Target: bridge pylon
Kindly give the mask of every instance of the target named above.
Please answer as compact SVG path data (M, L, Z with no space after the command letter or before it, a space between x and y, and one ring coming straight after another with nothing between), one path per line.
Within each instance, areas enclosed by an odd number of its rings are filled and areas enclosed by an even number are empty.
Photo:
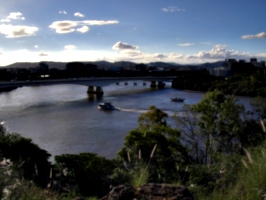
M151 81L150 87L152 88L156 88L156 81Z
M102 87L97 86L95 91L95 87L93 86L88 86L87 94L88 93L90 95L97 95L95 96L99 97L103 96L104 92L103 93Z

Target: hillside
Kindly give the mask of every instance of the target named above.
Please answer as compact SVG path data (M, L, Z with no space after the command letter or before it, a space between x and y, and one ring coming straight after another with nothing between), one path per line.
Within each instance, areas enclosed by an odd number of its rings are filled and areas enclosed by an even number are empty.
M150 67L154 66L167 69L171 68L188 69L192 69L205 68L210 69L216 67L222 66L223 61L220 61L212 63L194 64L182 64L174 63L158 62L144 63ZM133 67L137 64L140 64L127 61L121 61L113 63L106 61L97 61L91 62L87 61L89 62L82 62L85 64L93 64L97 65L99 69L103 69L117 67L122 67L129 68ZM5 66L1 67L3 68L33 68L38 66L40 64L37 62L17 62L19 63L15 63ZM67 62L59 62L43 61L49 65L49 68L65 69L66 67Z

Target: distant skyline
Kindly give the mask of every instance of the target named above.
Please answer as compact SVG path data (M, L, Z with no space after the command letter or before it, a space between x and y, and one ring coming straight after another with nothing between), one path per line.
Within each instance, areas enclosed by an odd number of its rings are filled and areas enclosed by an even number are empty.
M210 0L138 0L132 1L118 0L0 0L0 67L17 62L29 62L52 61L60 62L81 61L94 61L105 60L110 62L123 61L129 61L137 63L161 62L192 63L214 62L228 58L243 59L248 60L254 56L259 60L266 60L266 0L224 0L220 1Z

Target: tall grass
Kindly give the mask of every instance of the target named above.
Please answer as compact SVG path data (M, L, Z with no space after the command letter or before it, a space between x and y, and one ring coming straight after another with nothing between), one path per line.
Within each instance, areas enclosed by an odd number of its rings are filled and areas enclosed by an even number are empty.
M143 185L147 183L149 179L149 171L147 165L141 161L141 162L138 163L134 168L131 173L131 177L130 184L135 188L136 188Z
M246 157L241 161L243 162L238 164L244 164L244 169L239 172L238 179L234 184L225 191L215 190L209 197L203 196L198 198L203 200L225 200L223 199L230 200L259 200L266 199L266 147L258 147L250 151L246 151Z
M145 184L148 182L150 174L149 172L149 168L150 162L154 155L157 145L158 144L155 144L151 152L150 157L148 163L146 163L142 160L141 155L141 150L139 150L138 155L138 160L131 171L130 182L131 185L135 188L136 188ZM131 159L130 161L130 156L128 153L128 159L130 163Z

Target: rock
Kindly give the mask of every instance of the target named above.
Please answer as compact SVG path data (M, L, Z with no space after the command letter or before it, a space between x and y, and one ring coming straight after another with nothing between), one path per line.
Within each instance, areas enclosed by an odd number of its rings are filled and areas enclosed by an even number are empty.
M102 198L102 200L129 200L134 199L135 194L136 190L130 185L120 185L118 186L113 188L108 195Z
M150 183L137 188L137 195L142 199L162 200L192 200L194 199L192 193L190 193L188 189L184 186L177 186L169 184L156 184Z
M102 198L101 200L194 200L193 196L186 187L182 186L176 186L169 184L157 184L149 183L135 189L132 186L128 185L120 185L112 189L109 194Z

